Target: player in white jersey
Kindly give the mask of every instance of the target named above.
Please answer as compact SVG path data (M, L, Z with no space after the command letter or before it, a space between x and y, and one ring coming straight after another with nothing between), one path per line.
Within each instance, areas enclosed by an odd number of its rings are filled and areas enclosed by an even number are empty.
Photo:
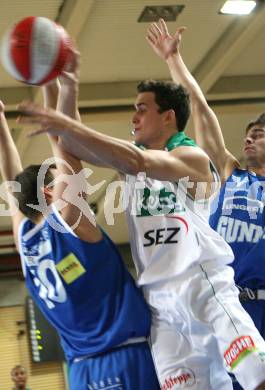
M209 185L214 181L208 156L200 149L183 132L189 116L189 99L183 87L169 83L147 82L139 85L135 106L136 112L133 117L136 145L97 132L59 113L27 103L20 105L20 110L32 117L22 118L21 122L41 124L41 128L35 134L46 132L60 136L64 147L79 158L90 161L94 156L105 165L116 169L125 174L128 206L127 214L129 221L132 250L139 277L138 282L143 288L153 313L153 325L151 341L153 355L162 390L185 388L204 390L209 389L231 389L231 382L223 370L223 360L228 371L232 371L245 389L265 389L265 344L251 320L238 302L238 292L234 284L232 269L225 265L233 259L231 251L219 235L210 229L201 209L204 199L210 196ZM153 27L151 41L157 39L156 34L166 34L166 28L163 24ZM205 183L206 194L196 197L197 182ZM196 184L187 189L184 177L189 177L188 185Z
M209 222L212 228L218 231L229 244L234 253L235 259L231 265L235 271L234 279L240 291L239 297L243 307L249 313L261 335L265 339L265 278L264 203L265 155L265 112L246 126L243 154L246 164L246 169L242 168L237 160L227 149L218 120L214 112L208 104L199 85L190 72L183 61L180 51L180 39L183 28L180 28L177 35L173 36L167 35L166 39L158 41L153 46L156 53L166 61L169 67L173 80L185 86L190 93L192 106L195 134L196 141L210 157L214 163L221 177L222 187L212 204ZM233 390L243 389L233 378Z

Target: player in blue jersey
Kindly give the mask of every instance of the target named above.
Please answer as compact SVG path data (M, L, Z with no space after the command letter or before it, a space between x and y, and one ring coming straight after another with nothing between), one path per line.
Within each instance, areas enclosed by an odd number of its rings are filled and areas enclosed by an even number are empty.
M218 231L231 247L236 259L231 264L235 273L235 281L240 291L239 295L241 303L252 318L261 335L265 338L265 238L264 234L265 216L264 203L265 173L265 112L247 125L243 151L246 163L246 169L241 168L238 161L226 148L221 130L215 114L208 104L198 84L185 65L179 51L181 36L185 28L180 27L177 31L175 36L169 36L165 42L153 47L159 56L165 59L169 67L173 80L185 86L190 95L196 140L199 146L204 149L217 169L223 184L219 194L212 204L210 219L210 226ZM242 388L234 378L234 390Z
M85 180L80 161L60 149L57 137L49 137L57 164L57 169L45 165L39 166L31 166L23 170L18 152L13 141L5 118L3 102L0 106L0 168L4 180L15 180L22 188L13 187L19 207L18 211L13 192L9 187L9 202L12 215L14 238L21 256L22 266L27 286L33 298L48 320L58 331L63 349L70 367L70 390L112 389L133 390L147 390L159 389L158 383L149 347L146 340L150 330L150 314L141 292L136 286L131 276L125 267L116 247L108 237L96 224L92 211L84 200ZM59 96L59 108L67 113L68 105L72 99L71 107L75 107L76 95L77 91L70 79L66 77ZM46 99L50 105L56 98L56 87L51 85L46 90ZM34 207L38 204L48 204L45 210ZM77 114L74 108L73 115Z
M188 176L194 183L203 182L209 185L214 181L208 156L183 134L189 114L189 103L186 91L182 86L152 81L140 83L135 104L135 112L132 120L135 132L135 141L141 148L126 141L101 134L60 113L28 103L20 104L20 110L32 117L22 118L21 122L42 125L34 134L46 132L61 137L64 148L88 162L94 156L104 165L117 169L125 176L128 193L127 215L133 256L138 270L138 283L142 285L148 302L152 309L152 322L151 345L154 359L162 390L184 387L196 390L233 388L231 382L224 369L224 359L228 371L233 371L244 388L265 390L265 344L248 315L240 305L234 284L232 268L225 265L234 258L231 249L220 236L210 228L199 206L204 196L199 197L200 202L195 201L196 185L189 192L189 196L183 198L184 191L182 178ZM180 38L180 31L174 38L169 35L165 24L162 20L159 25L153 25L148 36L150 43L158 54L167 54ZM172 59L166 57L169 63L175 64L174 52Z

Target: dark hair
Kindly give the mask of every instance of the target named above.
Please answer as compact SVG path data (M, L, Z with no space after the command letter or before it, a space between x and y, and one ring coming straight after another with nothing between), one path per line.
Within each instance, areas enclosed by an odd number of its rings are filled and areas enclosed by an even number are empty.
M16 182L20 183L21 187L21 191L13 194L18 201L20 211L27 217L34 222L41 213L27 204L39 205L39 201L38 200L40 196L43 196L39 187L38 189L37 181L38 175L41 165L31 165L26 168L19 174L15 178ZM46 186L52 182L54 178L51 172L51 168L55 168L57 167L53 164L47 168L44 180L44 186Z
M253 126L260 125L265 126L265 112L263 112L263 113L259 115L259 117L252 121L248 123L247 127L246 128L246 134Z
M155 101L160 108L159 112L163 112L168 110L173 109L175 113L177 129L179 131L184 131L186 125L190 115L190 103L189 94L183 86L176 84L172 82L167 82L151 80L147 80L140 83L137 87L138 93L147 92L153 92L155 95Z
M15 366L11 369L11 370L10 374L13 375L14 371L18 369L20 369L24 370L25 373L27 373L27 371L23 365L19 364Z

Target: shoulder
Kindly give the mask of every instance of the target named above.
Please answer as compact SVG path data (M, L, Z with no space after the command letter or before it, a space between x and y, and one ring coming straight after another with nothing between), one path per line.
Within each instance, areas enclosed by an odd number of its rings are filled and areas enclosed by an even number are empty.
M216 181L211 168L210 160L208 156L202 149L198 147L186 146L180 146L170 152L171 156L177 161L181 163L181 170L187 174L184 176L188 176L191 183L203 183L203 185L207 185L212 183ZM194 187L194 192L195 190L196 184Z
M242 180L243 177L248 177L248 171L245 169L240 168L236 168L232 170L231 169L230 175L226 177L222 184L224 184L232 182L237 182L241 180Z
M201 164L205 164L209 165L210 160L207 154L200 148L196 146L178 146L169 152L171 156L193 164L197 164L197 163Z
M189 161L195 160L200 162L204 161L208 163L209 159L206 153L198 146L194 140L186 135L184 131L172 135L172 137L167 141L166 150L174 157L185 159Z

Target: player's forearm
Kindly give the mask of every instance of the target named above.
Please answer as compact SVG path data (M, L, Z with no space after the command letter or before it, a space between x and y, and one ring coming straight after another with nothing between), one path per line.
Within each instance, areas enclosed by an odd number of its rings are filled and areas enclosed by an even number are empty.
M80 122L81 122L81 119L78 108L78 90L79 92L78 83L73 83L70 85L62 83L57 106L57 110L63 113ZM73 148L81 160L84 160L94 165L100 166L105 165L98 158L86 149L83 148L82 145L77 142L71 138L65 137L61 140L60 144L67 152L73 154Z
M60 146L64 149L70 154L75 154L80 160L88 162L90 164L100 167L109 167L109 165L107 164L86 148L81 144L71 137L63 136L65 137L60 137Z
M106 165L121 172L134 174L140 171L143 166L143 157L140 149L133 145L129 142L125 141L99 133L98 132L87 127L83 124L75 121L69 122L70 118L63 134L62 139L69 143L71 140L79 143L80 148L72 148L68 151L79 159L90 162L90 154L92 154ZM88 151L88 159L84 152L84 151Z
M63 179L63 177L72 177L73 173L78 174L82 170L82 166L80 160L78 160L74 157L68 154L64 149L60 148L55 138L49 136L49 142L50 142L53 154L56 160L55 161L57 170L56 181L54 185L53 196L53 201L56 201L58 199L62 199L64 191L67 187L67 183Z
M190 96L191 100L200 100L206 103L206 100L197 82L188 69L185 64L179 52L178 53L170 56L166 61L172 78L174 82L180 84L186 88Z
M0 115L0 168L2 176L4 181L8 180L9 181L14 180L15 176L21 172L23 168L21 162L16 146L10 133L6 119L3 111Z
M221 161L224 165L225 161L226 148L223 136L219 123L215 114L209 106L206 107L205 104L198 101L195 101L192 105L192 117L194 125L195 138L198 145L208 154L210 158L216 165L218 165L217 160Z
M55 81L42 87L42 89L44 104L45 107L49 107L55 109L56 109L57 105L58 98L60 91L60 84L58 80L56 79Z
M212 109L209 106L199 85L186 66L179 52L175 55L168 58L167 63L172 77L174 81L184 86L187 90L190 96L192 111L192 117L194 124L195 137L197 143L210 157L215 163L219 163L215 161L217 158L222 161L225 157L226 150L224 140L220 126L216 116Z
M79 173L82 168L82 165L79 159L70 154L61 147L58 143L55 137L50 137L49 135L49 141L51 145L52 150L54 158L58 158L58 162L56 162L56 167L59 173L68 174Z
M57 106L57 110L74 119L81 121L80 115L78 109L78 94L79 90L77 82L70 85L62 83Z
M54 138L50 139L54 156L57 157L56 163L57 169L57 173L54 185L53 194L53 202L57 202L59 200L64 203L64 207L60 211L62 217L67 224L73 227L77 235L81 234L83 229L85 228L84 234L84 238L87 238L88 230L94 227L88 222L93 220L93 215L86 200L86 179L82 165L80 161L68 153L58 145ZM94 232L93 237L100 239L101 235L98 230ZM85 216L80 217L85 209ZM90 215L90 219L88 219L88 214ZM77 225L75 223L79 221Z

